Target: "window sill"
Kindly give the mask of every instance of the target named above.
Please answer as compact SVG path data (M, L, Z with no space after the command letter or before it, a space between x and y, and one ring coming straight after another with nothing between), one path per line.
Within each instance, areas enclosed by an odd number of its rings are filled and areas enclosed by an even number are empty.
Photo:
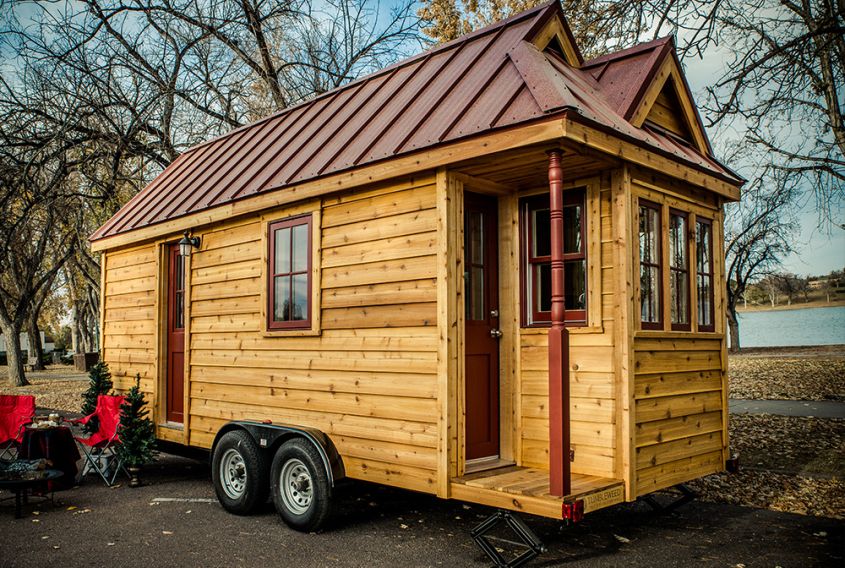
M321 329L281 329L273 330L263 329L260 334L264 337L294 337L317 336L321 335Z
M716 339L721 339L725 336L723 333L715 332L710 332L678 331L654 330L636 330L634 334L635 338L689 338L693 337L697 338Z

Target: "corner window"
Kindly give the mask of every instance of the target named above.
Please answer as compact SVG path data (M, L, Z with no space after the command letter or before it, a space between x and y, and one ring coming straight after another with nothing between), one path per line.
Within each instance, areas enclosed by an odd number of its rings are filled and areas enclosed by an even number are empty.
M523 320L525 325L545 325L551 321L551 232L549 194L523 200L521 205L523 278L522 285L524 304ZM587 264L585 189L564 190L563 217L564 299L566 324L586 324L587 273L586 268Z
M661 291L661 252L660 248L661 234L661 213L659 205L645 201L640 201L639 208L639 241L641 325L642 329L662 329Z
M267 327L272 330L283 329L308 329L311 325L311 250L311 214L273 222L269 225L268 284Z
M670 313L672 329L678 331L690 331L690 312L689 299L690 295L689 272L689 256L687 236L688 232L688 214L675 210L670 210L669 221L669 259L670 281Z
M712 251L712 222L706 219L696 218L696 270L698 331L711 332L715 330L714 319L713 278Z

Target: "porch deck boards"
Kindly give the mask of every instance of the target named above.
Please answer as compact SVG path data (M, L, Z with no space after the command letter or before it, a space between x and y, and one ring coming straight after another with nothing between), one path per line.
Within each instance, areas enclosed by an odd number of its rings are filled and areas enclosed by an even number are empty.
M585 499L585 512L618 503L624 500L624 483L620 480L572 473L571 482L571 493L565 497L552 496L549 492L549 472L545 470L515 466L506 467L469 474L452 479L452 497L472 502L555 518L561 518L561 507L564 502L570 502L581 499Z

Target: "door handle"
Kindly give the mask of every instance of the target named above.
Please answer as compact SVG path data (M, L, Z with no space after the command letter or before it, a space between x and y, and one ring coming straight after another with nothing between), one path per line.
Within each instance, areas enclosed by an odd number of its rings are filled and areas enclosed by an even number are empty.
M500 338L503 336L503 332L501 330L497 329L491 329L490 332L490 336L493 338Z

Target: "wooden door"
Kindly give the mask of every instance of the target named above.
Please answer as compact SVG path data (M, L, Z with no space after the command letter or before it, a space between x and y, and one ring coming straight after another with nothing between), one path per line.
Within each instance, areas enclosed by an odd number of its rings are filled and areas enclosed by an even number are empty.
M495 198L469 193L465 193L464 233L465 289L465 382L466 460L499 456L499 346L497 218L497 202Z
M166 418L168 422L183 423L184 385L184 301L185 286L184 259L179 253L179 247L176 243L168 246L167 328L166 341L167 351L166 406Z

